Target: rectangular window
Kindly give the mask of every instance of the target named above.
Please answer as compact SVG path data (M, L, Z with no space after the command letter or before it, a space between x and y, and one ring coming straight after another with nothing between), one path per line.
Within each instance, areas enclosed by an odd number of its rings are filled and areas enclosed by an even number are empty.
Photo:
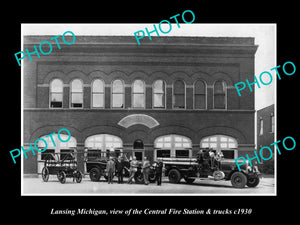
M164 94L160 94L156 93L152 96L154 97L153 101L154 101L153 105L154 103L153 107L156 108L164 108L165 106L165 99Z
M157 158L169 158L171 156L170 153L172 151L168 150L157 150Z
M227 151L222 151L222 152L224 156L224 158L229 159L234 159L234 150L225 150Z
M137 93L133 93L133 107L136 108L144 108L145 106L145 101L144 97L145 98L144 94Z
M63 94L61 93L51 93L50 103L50 107L53 108L62 108Z
M60 152L61 153L60 156L60 160L73 160L74 155L70 153L72 153L75 151L72 149L61 149Z
M165 108L165 82L161 80L158 80L154 82L153 87L153 108Z
M92 107L97 108L104 108L104 94L102 93L93 93L92 98Z
M274 133L275 131L275 118L273 114L271 114L271 132Z
M99 150L93 150L91 149L87 151L87 158L91 160L94 159L102 157L101 156L101 151Z
M124 108L123 101L124 97L123 93L113 93L112 98L113 98L112 101L112 107L115 108Z
M73 92L71 96L71 107L74 108L82 108L83 104L83 94L81 93L75 93Z
M174 94L174 108L183 109L185 108L185 95L183 94Z
M263 135L263 119L260 119L260 126L259 135Z
M206 96L202 94L195 94L195 109L206 109Z
M185 83L182 81L180 80L178 80L174 82L173 87L173 108L178 109L184 109L185 107Z
M48 160L46 159L51 160L55 160L54 156L52 155L56 152L55 151L54 149L47 149L46 151L42 152L41 153L41 160Z
M225 109L225 94L215 94L214 97L214 108L217 109Z
M189 150L176 150L175 155L176 153L175 157L178 158L188 158L189 156Z

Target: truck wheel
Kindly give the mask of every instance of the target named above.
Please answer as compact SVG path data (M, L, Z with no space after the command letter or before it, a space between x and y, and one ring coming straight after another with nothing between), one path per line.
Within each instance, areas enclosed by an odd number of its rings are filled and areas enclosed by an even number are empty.
M99 181L99 180L101 176L100 170L97 168L92 168L90 171L89 175L92 182L93 181Z
M184 180L185 180L187 184L191 184L196 180L193 178L184 178Z
M47 182L49 178L49 169L47 167L43 167L42 172L42 178L44 182Z
M143 173L139 172L136 172L134 177L135 183L139 184L143 184L144 182L144 180Z
M249 187L255 187L259 184L260 180L258 176L254 176L256 177L251 177L247 179L247 181L246 185Z
M168 174L169 181L172 183L179 183L181 179L181 175L179 171L176 169L171 169Z
M66 181L66 175L64 171L60 171L59 173L58 171L58 179L63 185Z
M79 183L82 181L82 173L80 171L76 171L75 176L75 180L78 184Z
M150 183L154 183L156 180L156 175L154 170L150 170L149 177L149 181Z
M233 187L238 188L244 188L247 182L247 177L241 172L234 172L231 177L231 183Z

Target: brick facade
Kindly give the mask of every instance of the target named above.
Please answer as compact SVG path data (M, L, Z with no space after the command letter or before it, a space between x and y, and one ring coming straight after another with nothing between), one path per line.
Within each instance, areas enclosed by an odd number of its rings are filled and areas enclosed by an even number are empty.
M254 149L254 92L244 89L243 97L239 97L234 87L235 83L248 79L253 82L254 68L254 57L257 47L254 43L254 38L170 37L160 37L144 43L138 47L133 37L115 36L111 37L89 36L76 36L76 42L72 45L61 44L62 49L58 50L54 44L52 53L47 56L42 55L38 58L32 54L33 62L29 61L28 57L23 60L24 90L23 96L24 110L24 148L28 147L28 143L34 143L37 138L55 132L62 128L67 128L77 142L77 152L84 151L87 137L97 134L110 134L121 138L123 143L123 151L131 154L135 140L142 140L144 144L144 154L152 160L154 156L154 140L162 135L175 134L187 137L192 141L192 155L200 149L200 141L205 137L218 134L226 135L234 138L238 144L238 156L244 155ZM124 109L111 109L111 83L117 79L123 80L125 85L125 104ZM91 87L92 81L97 78L101 78L105 82L104 101L104 108L91 108ZM55 77L63 81L63 95L62 108L50 108L50 100L49 93L50 83ZM143 80L145 84L145 109L132 109L132 83L137 79ZM153 82L159 79L166 83L166 107L162 109L153 109ZM80 79L83 84L83 108L70 108L70 84L73 79ZM173 109L173 84L177 79L185 81L185 109ZM194 109L194 87L195 81L200 79L206 82L206 109ZM125 116L140 114L152 117L160 125L150 128L140 120L133 125L126 128L118 124ZM214 109L214 85L217 80L223 80L226 84L226 109ZM35 174L38 170L38 156L29 156L24 162L24 173ZM33 44L37 45L44 40L49 40L50 36L24 36L24 48L33 49ZM78 159L80 163L83 169L83 159Z

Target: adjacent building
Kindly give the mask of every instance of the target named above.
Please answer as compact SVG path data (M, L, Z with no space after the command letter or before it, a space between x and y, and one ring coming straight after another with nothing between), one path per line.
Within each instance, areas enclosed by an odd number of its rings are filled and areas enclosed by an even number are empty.
M274 108L274 104L273 104L259 110L257 110L257 148L258 150L265 146L269 146L273 151L273 158L267 161L263 161L262 159L262 164L264 164L262 167L264 171L265 172L269 172L269 173L274 171L274 160L273 162L274 156L274 145L269 145L275 142L275 121ZM263 157L265 158L269 158L270 156L270 152L268 151L262 151Z
M84 153L90 155L99 150L122 152L129 157L134 155L141 161L145 155L152 161L159 157L190 157L196 154L200 148L212 148L223 151L226 158L233 158L244 155L255 150L254 135L255 114L254 103L254 92L244 89L242 98L238 96L233 84L246 79L253 83L254 78L254 58L257 47L254 43L254 38L226 37L158 37L146 40L139 46L133 36L76 36L76 42L71 45L60 44L62 49L57 48L54 40L51 54L38 57L33 53L31 62L27 57L22 61L24 90L23 95L23 122L24 128L23 143L24 149L29 148L29 143L33 146L36 139L43 138L48 141L46 153L60 153L77 152L78 167L84 171ZM24 174L37 174L41 172L45 157L44 153L33 155L28 151L28 158L23 160ZM33 45L38 46L42 41L49 40L53 36L23 36L24 48L35 50ZM72 136L68 142L60 142L56 134L52 136L55 141L55 146L47 135L58 131L63 128L68 129ZM45 149L45 142L39 141L36 146L41 149ZM61 139L66 138L61 133Z

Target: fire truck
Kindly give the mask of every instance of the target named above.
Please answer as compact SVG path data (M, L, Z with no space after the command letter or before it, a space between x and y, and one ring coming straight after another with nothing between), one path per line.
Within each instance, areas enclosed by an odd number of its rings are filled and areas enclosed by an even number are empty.
M170 183L179 183L183 178L187 184L193 183L197 178L208 179L212 179L216 181L223 180L230 180L233 187L238 188L244 188L246 184L249 187L256 187L259 183L261 175L256 166L250 167L248 161L240 167L241 171L238 170L236 163L234 159L227 159L223 157L222 151L218 152L212 149L201 149L197 154L196 158L161 158L164 164L165 174L169 179Z

